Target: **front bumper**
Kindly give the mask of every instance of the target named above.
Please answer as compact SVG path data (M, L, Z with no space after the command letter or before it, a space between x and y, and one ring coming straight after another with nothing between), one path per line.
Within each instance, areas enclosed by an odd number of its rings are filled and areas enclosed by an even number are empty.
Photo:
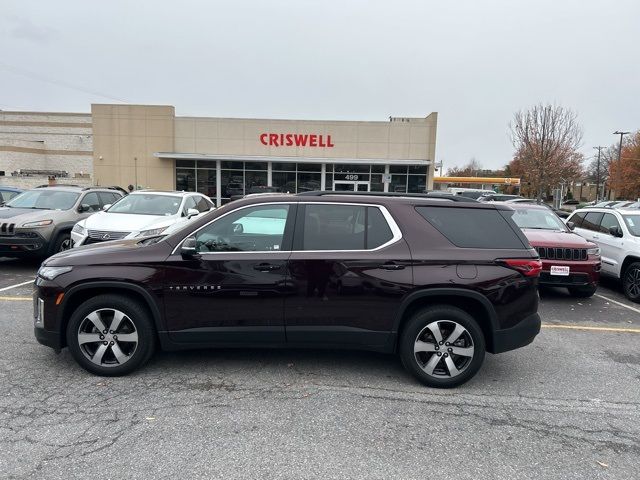
M48 243L46 239L38 232L20 231L12 236L0 236L0 256L14 256L37 255L47 251Z
M582 261L542 260L543 268L539 280L539 285L563 287L582 287L597 286L599 281L601 266L601 260L596 256L597 260L590 256L590 260ZM568 276L556 275L551 275L551 266L568 266L570 272Z
M541 319L537 312L525 318L513 327L495 331L493 337L493 348L491 353L500 353L516 349L527 345L531 343L540 331L541 325Z
M34 334L37 341L41 344L53 348L58 353L62 348L62 344L60 334L57 332L52 332L36 326L34 329Z

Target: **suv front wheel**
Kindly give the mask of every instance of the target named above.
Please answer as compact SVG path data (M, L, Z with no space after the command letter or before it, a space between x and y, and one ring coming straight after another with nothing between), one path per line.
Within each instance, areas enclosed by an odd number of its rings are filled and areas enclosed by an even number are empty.
M92 373L103 376L116 376L128 374L145 363L153 353L155 345L154 329L147 311L140 303L127 297L118 295L101 295L86 301L80 305L72 315L66 331L67 344L74 359L85 369Z
M399 348L400 357L406 369L422 382L430 387L447 388L459 386L473 377L481 367L485 354L485 342L483 334L476 321L467 313L457 308L444 305L429 307L418 311L409 319L401 334Z

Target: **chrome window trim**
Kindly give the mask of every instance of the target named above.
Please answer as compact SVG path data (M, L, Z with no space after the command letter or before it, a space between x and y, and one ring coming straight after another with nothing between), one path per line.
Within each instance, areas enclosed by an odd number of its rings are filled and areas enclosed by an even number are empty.
M269 205L340 205L353 206L374 207L379 209L382 213L392 233L392 239L377 247L372 249L342 250L289 250L251 251L217 252L200 252L200 255L243 254L248 254L265 253L269 254L292 253L338 253L353 252L358 253L375 252L391 245L402 239L402 232L392 216L386 207L382 205L352 202L306 202L267 202L242 206L228 212L212 220L199 228L182 239L172 251L170 255L175 255L186 239L197 234L199 231L226 216L244 209L258 206Z

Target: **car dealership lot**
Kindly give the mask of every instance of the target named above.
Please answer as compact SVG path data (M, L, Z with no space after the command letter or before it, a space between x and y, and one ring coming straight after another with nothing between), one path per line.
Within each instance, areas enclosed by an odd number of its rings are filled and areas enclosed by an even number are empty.
M452 478L632 478L637 472L640 444L640 306L626 300L615 283L606 281L592 299L574 299L562 289L543 291L540 311L545 327L530 347L499 355L488 355L482 371L466 385L454 390L436 390L421 386L404 370L396 357L363 352L235 350L160 353L142 370L124 378L99 378L80 369L66 350L58 356L33 338L30 284L9 288L32 280L37 264L0 259L0 325L4 340L0 352L0 477L63 478L81 476L123 477L240 478L270 477L285 478L417 478L446 476Z

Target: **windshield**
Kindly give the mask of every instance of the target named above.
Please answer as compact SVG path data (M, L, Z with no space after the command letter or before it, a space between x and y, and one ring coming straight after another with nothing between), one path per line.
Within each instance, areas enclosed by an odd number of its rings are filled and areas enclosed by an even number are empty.
M512 218L517 225L522 229L529 228L527 229L559 230L566 231L566 228L564 224L555 214L550 211L535 209L516 209Z
M79 197L79 193L64 191L46 190L32 190L22 193L6 203L6 207L17 208L45 209L48 210L67 210L73 207Z
M640 237L640 215L623 215L624 220L629 230L632 235Z
M181 197L152 194L134 194L124 197L110 207L107 211L109 213L116 213L145 215L168 216L175 215L178 211L182 200Z

